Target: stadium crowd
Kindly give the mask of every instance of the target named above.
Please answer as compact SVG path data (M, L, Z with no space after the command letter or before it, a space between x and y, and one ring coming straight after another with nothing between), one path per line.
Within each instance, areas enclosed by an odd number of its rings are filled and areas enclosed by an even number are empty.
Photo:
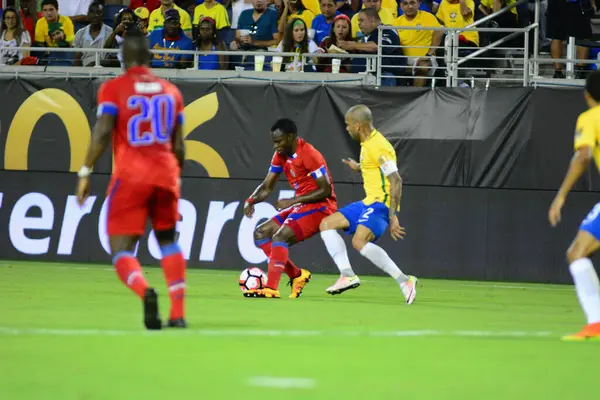
M105 0L6 0L9 6L3 10L0 37L0 65L63 65L92 66L96 64L96 53L78 53L27 51L11 51L10 47L119 48L128 29L136 26L147 33L153 49L198 50L208 52L198 56L198 69L217 70L240 68L253 69L257 60L252 56L210 54L215 51L264 51L311 53L315 56L304 63L292 57L282 59L269 57L261 62L265 71L275 66L282 71L329 72L363 72L366 67L366 60L351 58L352 54L376 54L380 33L383 46L382 73L385 85L395 85L400 82L391 76L403 75L399 69L415 77L408 82L417 86L426 85L426 76L444 72L438 66L442 61L444 31L421 31L400 29L404 27L441 27L462 28L516 1L511 0L416 0L327 0ZM551 47L553 57L560 59L567 35L582 39L591 39L590 11L577 12L576 8L585 9L589 0L547 0L542 2L542 13L547 6L547 21L540 31L542 47L550 47L547 35L553 39ZM527 25L533 19L532 8L526 4L501 15L484 26L515 27ZM483 35L470 31L459 36L461 53L467 54L507 33ZM154 54L153 68L191 68L194 64L193 55ZM101 66L117 67L122 64L118 53L101 53ZM556 63L555 77L564 77L563 66ZM587 47L578 49L578 58L587 58ZM399 29L377 29L379 24L391 25ZM337 59L319 56L325 53L340 55ZM585 66L578 66L577 74L583 74Z

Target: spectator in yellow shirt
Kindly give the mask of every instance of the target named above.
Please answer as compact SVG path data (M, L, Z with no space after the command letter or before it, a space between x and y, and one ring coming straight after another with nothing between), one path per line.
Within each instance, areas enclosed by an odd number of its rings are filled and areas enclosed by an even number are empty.
M161 6L153 11L150 15L149 20L148 33L150 33L156 29L160 29L164 28L164 16L165 12L171 9L175 9L179 12L180 18L181 28L188 37L192 37L192 26L191 19L189 15L186 11L174 4L174 0L161 0Z
M403 47L403 53L407 58L407 67L412 71L412 75L417 76L414 80L414 86L424 87L428 81L422 77L432 76L438 63L434 59L437 50L436 47L440 46L444 31L439 31L398 29L401 46L419 46L417 47ZM402 0L401 7L404 14L395 20L393 25L400 27L423 27L438 28L442 26L434 15L425 11L420 10L420 0Z
M145 7L139 7L134 10L134 14L138 17L139 22L138 23L140 28L143 32L145 34L149 33L148 32L149 18L150 13L148 9Z
M35 33L35 41L37 46L44 47L71 47L75 36L73 23L69 17L62 16L58 14L58 4L57 0L43 0L42 5L42 11L44 18L39 19L36 24Z
M479 6L479 10L486 16L501 9L510 5L514 4L517 0L482 0ZM494 22L496 22L500 28L519 28L517 7L513 7L510 12L506 12L494 18ZM499 32L497 33L492 33L491 36L492 42L510 34L510 32ZM518 38L517 40L512 40L500 46L504 47L516 47L520 45Z
M450 28L463 28L474 22L474 12L475 6L473 0L443 0L439 6L436 16L445 27ZM479 47L479 34L475 31L465 31L460 34L460 39L461 45L471 47Z
M283 10L279 18L278 26L278 30L281 34L285 31L287 24L296 19L300 19L304 22L307 27L311 27L313 19L315 18L315 14L309 10L304 6L304 0L283 0Z
M194 17L193 26L198 27L200 22L202 18L209 17L215 22L215 26L218 32L219 31L230 26L230 22L228 16L226 8L215 0L205 0L203 3L195 7L194 13Z
M381 3L381 7L388 10L392 13L393 18L396 18L398 13L398 4L396 0L382 0ZM363 4L362 9L366 8L366 2L363 1Z
M394 20L392 12L387 9L382 7L382 0L363 0L364 4L364 8L374 8L377 12L379 16L381 24L386 25L392 25ZM351 23L353 38L358 41L364 36L359 27L358 20L359 12L352 17Z

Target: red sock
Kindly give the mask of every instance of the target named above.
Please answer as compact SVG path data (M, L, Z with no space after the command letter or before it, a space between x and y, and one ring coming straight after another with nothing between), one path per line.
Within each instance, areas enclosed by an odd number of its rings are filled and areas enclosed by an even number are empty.
M269 260L268 271L268 280L267 287L277 291L281 275L287 263L289 253L288 250L288 245L283 242L276 242L272 244L271 256Z
M288 260L284 268L284 272L285 272L291 280L297 277L301 274L301 270L288 258ZM255 243L257 246L261 248L268 258L270 258L271 254L272 243L270 239L264 239L260 240L256 240Z
M162 267L168 287L171 304L170 316L169 319L174 320L184 318L184 302L186 285L185 280L186 262L177 243L173 243L161 248L163 256L161 262Z
M120 279L123 283L136 293L137 296L143 299L145 290L149 287L144 277L138 260L129 252L118 252L113 259L113 264Z

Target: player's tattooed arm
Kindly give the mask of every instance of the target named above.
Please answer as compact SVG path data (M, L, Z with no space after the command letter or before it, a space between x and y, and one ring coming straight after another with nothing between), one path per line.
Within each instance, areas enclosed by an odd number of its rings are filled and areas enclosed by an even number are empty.
M254 204L264 201L273 190L279 177L279 173L273 172L270 171L262 183L260 184L246 201L244 207L244 214L249 218L253 217L254 211Z
M562 183L560 188L551 205L548 216L551 226L555 226L561 221L561 210L566 200L568 194L576 183L587 169L593 158L592 148L589 146L583 146L577 150L570 163L568 171Z
M390 183L390 207L389 212L390 218L395 215L400 206L402 195L402 179L397 171L388 176Z

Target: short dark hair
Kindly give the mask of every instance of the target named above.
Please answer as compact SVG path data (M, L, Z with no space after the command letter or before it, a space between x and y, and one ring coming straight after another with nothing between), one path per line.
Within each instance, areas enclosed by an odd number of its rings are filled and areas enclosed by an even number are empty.
M361 9L360 12L361 13L365 14L368 17L373 18L380 21L381 19L377 11L373 8L363 8L365 9Z
M104 6L103 2L99 1L94 1L89 5L88 9L88 13L92 8L99 7L104 7Z
M59 8L58 4L58 0L43 0L41 6L42 10L45 5L51 5L55 7L58 11Z
M600 101L600 71L594 71L588 75L586 80L585 89L588 94L592 97L592 99L598 102Z
M290 134L297 135L297 127L295 123L291 119L287 118L280 118L275 122L271 128L271 132L274 132L278 130L283 133L286 134Z

